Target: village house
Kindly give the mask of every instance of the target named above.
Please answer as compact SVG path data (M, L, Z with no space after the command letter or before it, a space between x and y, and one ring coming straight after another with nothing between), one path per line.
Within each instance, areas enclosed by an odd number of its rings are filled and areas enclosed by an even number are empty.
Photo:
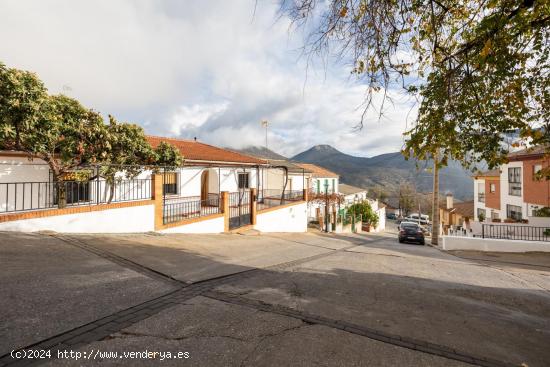
M537 180L536 175L540 170L549 166L549 159L544 156L544 147L539 147L532 149L527 149L509 154L508 158L509 162L496 169L474 175L475 221L518 221L527 220L534 215L535 210L545 207L550 207L550 180Z
M439 212L439 216L441 228L441 233L447 233L451 230L462 229L468 231L471 229L471 223L474 219L474 201L456 202L455 201L451 193L447 193L445 203L440 203Z
M160 169L158 173L145 168L137 177L126 177L123 169L116 175L117 179L110 185L98 173L100 168L93 166L81 167L72 174L66 175L61 183L54 183L48 164L38 159L30 160L21 152L0 152L0 230L21 230L26 231L50 229L62 232L140 232L153 230L171 232L204 233L219 233L247 226L266 231L305 231L307 224L305 197L302 180L292 180L292 186L288 186L288 179L266 185L270 171L282 172L288 178L288 171L272 165L264 160L195 141L154 136L148 136L147 140L154 148L163 141L175 146L185 158L183 166L172 169ZM63 185L66 193L66 206L59 209L59 185ZM287 187L281 184L287 181Z

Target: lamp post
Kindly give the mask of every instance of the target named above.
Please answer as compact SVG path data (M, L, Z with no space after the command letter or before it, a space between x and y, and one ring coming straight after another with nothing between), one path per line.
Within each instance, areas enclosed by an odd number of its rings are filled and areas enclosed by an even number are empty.
M328 182L325 182L325 224L325 232L329 233L328 232L329 216L329 209L328 188Z

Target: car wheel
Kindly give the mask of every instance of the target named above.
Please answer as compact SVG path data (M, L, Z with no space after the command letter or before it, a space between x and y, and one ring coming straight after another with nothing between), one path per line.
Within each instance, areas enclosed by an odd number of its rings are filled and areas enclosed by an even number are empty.
M401 239L399 239L399 243L403 243L404 241Z
M420 242L420 245L424 246L425 245L425 241L424 240Z

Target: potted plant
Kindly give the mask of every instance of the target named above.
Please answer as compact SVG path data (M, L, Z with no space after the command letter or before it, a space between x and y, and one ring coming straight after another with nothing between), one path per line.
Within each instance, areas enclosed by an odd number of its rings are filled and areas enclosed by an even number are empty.
M478 216L479 223L480 222L484 222L485 218L485 215L483 213L479 213Z
M500 223L501 221L501 219L499 218L494 218L493 217L492 222L496 223Z

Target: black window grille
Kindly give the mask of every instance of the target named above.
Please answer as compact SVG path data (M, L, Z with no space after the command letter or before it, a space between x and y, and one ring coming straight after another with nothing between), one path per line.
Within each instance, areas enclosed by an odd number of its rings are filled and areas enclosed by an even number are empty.
M175 195L177 194L177 173L173 172L168 172L164 174L164 179L163 186L164 194Z
M239 173L238 176L238 185L239 189L245 189L249 188L249 173Z
M521 196L521 167L510 167L512 168L508 168L508 173L509 191L509 195L516 196Z
M522 211L520 206L517 206L508 204L507 207L507 218L513 219L516 220L522 220Z

